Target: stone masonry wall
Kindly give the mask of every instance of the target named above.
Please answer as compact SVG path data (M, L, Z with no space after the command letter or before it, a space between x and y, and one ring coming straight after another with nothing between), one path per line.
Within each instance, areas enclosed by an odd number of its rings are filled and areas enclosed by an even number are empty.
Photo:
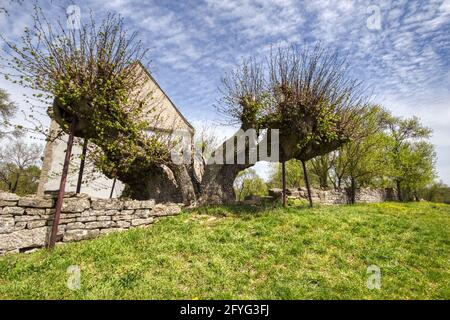
M146 226L151 224L160 217L178 214L181 210L180 206L172 203L157 204L152 200L144 201L113 199L95 199L83 194L79 195L72 194L67 194L64 200L60 220L58 235L58 242L68 242L94 238L100 235L136 227ZM53 221L55 201L54 196L34 197L19 197L13 194L0 192L0 255L11 252L22 252L37 248L43 247L47 244Z
M374 189L365 188L356 190L355 201L358 203L376 203L396 200L395 192L391 188L381 189ZM312 189L311 191L313 202L329 205L338 204L349 204L349 197L346 190L328 190ZM308 196L306 188L299 188L297 189L288 189L286 191L288 198L308 201ZM269 189L269 196L276 198L281 198L282 190L280 189Z

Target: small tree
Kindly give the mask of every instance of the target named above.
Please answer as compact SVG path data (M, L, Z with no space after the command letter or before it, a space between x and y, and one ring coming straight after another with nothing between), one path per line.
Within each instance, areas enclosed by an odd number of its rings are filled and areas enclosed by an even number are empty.
M0 148L0 180L5 187L9 192L22 194L35 193L37 186L37 181L40 171L38 166L42 152L42 148L36 144L27 144L22 140L16 140L4 148Z
M14 116L17 110L17 106L12 102L10 100L8 93L2 89L0 89L0 139L1 139L9 135L19 136L21 132L19 131L20 127L14 126L12 125L11 120Z
M374 178L383 176L388 167L387 159L385 155L387 151L387 139L384 130L386 125L385 121L388 116L388 112L377 106L373 106L364 110L361 120L355 130L354 139L339 149L337 158L335 162L335 171L338 175L339 179L345 181L349 190L350 202L355 204L356 189L363 185L369 185Z
M304 179L303 172L300 161L293 159L286 162L286 171L289 173L286 177L286 188L300 188L304 186ZM269 184L270 188L280 188L283 186L281 185L282 175L281 164L275 164L271 173Z
M236 194L237 200L242 201L248 196L253 195L262 196L267 194L267 185L262 178L258 175L254 169L249 168L239 173L235 181L234 186Z
M436 156L433 145L424 141L421 141L405 145L401 149L398 158L398 163L396 163L395 172L398 174L395 178L398 183L400 174L401 176L401 184L399 187L401 198L398 200L419 200L419 192L433 181L436 176L434 168Z
M422 139L426 139L430 137L432 131L422 125L417 117L413 117L408 119L403 119L395 117L390 117L386 120L387 122L389 135L391 141L389 151L387 155L390 159L392 163L392 172L391 174L396 186L399 200L404 201L403 192L403 184L405 180L404 176L406 172L405 168L410 167L408 164L411 159L417 158L411 154L414 153L414 143Z
M311 170L310 170L317 179L319 184L320 188L325 189L329 189L330 185L330 170L333 168L335 160L335 155L332 151L331 153L324 155L319 156L314 158L309 161L310 163Z

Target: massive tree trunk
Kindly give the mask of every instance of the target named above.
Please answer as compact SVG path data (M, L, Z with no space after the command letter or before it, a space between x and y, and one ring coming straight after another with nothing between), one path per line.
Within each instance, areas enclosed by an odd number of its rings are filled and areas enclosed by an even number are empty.
M214 163L208 164L204 159L187 164L175 164L171 163L157 167L147 172L140 172L138 176L122 176L120 179L128 185L130 196L133 198L142 200L147 199L154 199L158 202L178 202L187 205L214 204L227 204L236 202L236 197L233 185L237 176L241 171L251 167L254 163L249 163L247 156L244 164L227 163L225 155L223 158L223 164ZM243 150L234 149L235 161L242 151L248 154L248 140ZM226 141L220 147L215 150L220 153L218 158L222 157L222 153L226 152ZM228 141L235 138L233 135Z
M251 166L252 165L220 164L212 164L205 166L203 175L200 182L193 171L193 166L189 165L178 165L164 166L154 170L150 175L146 173L145 177L137 181L131 181L127 182L130 192L130 196L135 199L145 200L146 199L154 199L158 202L178 202L186 205L209 204L225 204L234 203L236 199L233 184L239 172Z

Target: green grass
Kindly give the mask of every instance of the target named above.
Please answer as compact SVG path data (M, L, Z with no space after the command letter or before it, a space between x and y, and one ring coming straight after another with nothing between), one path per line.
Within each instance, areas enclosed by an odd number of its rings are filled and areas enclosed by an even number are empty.
M0 258L0 298L5 299L408 299L450 299L450 206L426 203L402 204L394 203L367 205L324 207L309 209L304 207L274 208L225 207L203 208L175 217L167 218L147 229L135 229L121 233L111 234L94 240L60 246L52 252L42 250L29 254L10 255ZM73 292L67 288L67 267L77 264L81 269L81 289ZM382 274L380 290L368 290L366 268L371 265L380 266Z

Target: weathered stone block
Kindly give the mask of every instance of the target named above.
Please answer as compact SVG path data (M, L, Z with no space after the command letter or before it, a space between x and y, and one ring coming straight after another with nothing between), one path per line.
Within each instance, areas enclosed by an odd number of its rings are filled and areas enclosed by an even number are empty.
M129 228L131 225L131 223L127 221L117 221L117 223L116 223L118 227L123 228Z
M156 204L152 211L152 215L155 216L162 216L173 215L177 214L181 212L181 208L179 205L171 203L167 203L163 204Z
M117 215L122 211L116 210L105 210L103 211L104 215L111 216Z
M54 204L52 199L48 199L40 197L32 196L28 197L23 197L19 199L18 204L20 206L26 207L41 208L52 208Z
M4 200L5 201L17 201L21 198L15 194L6 192L0 191L0 201Z
M80 214L82 213L61 213L61 218L67 219L71 219L76 218L82 215Z
M147 200L143 201L140 201L141 205L140 206L141 209L152 209L155 205L155 200Z
M119 211L118 215L134 215L135 211L136 210L134 210L128 209L130 210L125 210Z
M15 231L20 230L22 230L26 228L27 222L23 221L21 222L16 222L14 228Z
M111 216L98 216L97 219L97 221L109 221L111 220Z
M11 206L16 206L18 201L8 201L0 200L0 207ZM1 213L1 208L0 210L0 215Z
M134 213L137 218L147 218L151 216L151 210L149 209L138 209L140 210L136 210L135 213Z
M76 198L72 198L64 199L62 207L62 212L68 212L73 213L78 212L82 212L90 208L91 204L89 198L80 198L74 197Z
M35 221L29 221L27 224L27 229L32 229L42 227L46 225L46 221L44 220L37 220Z
M120 215L118 216L114 216L112 217L113 221L127 221L127 220L129 221L134 218L136 217L133 215Z
M87 210L85 211L80 213L80 217L87 217L94 216L96 215L96 211L92 210Z
M136 226L145 225L153 223L153 219L151 216L150 218L144 219L135 219L131 221L132 226Z
M44 209L30 208L26 208L25 210L25 214L27 215L34 216L38 216L40 217L46 214L46 210Z
M135 200L128 200L124 201L123 209L141 209L141 201Z
M48 227L40 227L42 228L30 229L26 229L13 232L9 234L0 234L0 251L7 251L20 249L24 248L41 247L45 245L47 240L49 229Z
M9 233L14 231L14 217L0 216L0 233Z
M80 217L76 218L76 221L79 222L89 222L96 221L96 216L87 216L83 217Z
M16 216L15 219L16 222L26 222L35 220L39 220L42 218L38 215L23 215L21 216Z
M63 240L65 242L74 241L78 241L87 239L91 239L99 235L99 230L97 229L88 230L84 229L76 229L72 230L67 230L64 235Z
M97 210L121 210L123 207L123 201L119 199L92 199L92 209Z
M25 211L25 209L20 207L15 206L13 207L5 207L2 209L0 209L2 213L2 215L23 215Z
M75 222L73 223L68 223L66 227L66 230L70 230L81 229L85 228L85 224L81 222Z
M92 210L86 211L87 215L98 216L113 216L119 214L120 211L118 210L114 210L115 209L111 210Z
M69 219L64 218L60 218L60 219L59 223L61 224L65 224L72 223L76 222L76 218L67 218Z
M92 229L107 228L111 228L116 226L115 222L111 221L96 221L92 222L87 222L85 225L87 229Z

